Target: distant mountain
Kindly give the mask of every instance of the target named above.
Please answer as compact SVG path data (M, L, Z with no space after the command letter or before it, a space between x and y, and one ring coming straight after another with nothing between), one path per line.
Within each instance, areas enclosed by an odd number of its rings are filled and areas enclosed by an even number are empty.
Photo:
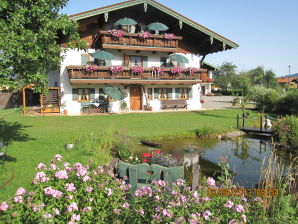
M289 78L296 77L298 78L298 73L297 73L290 75L282 76L279 78L284 78L291 77Z

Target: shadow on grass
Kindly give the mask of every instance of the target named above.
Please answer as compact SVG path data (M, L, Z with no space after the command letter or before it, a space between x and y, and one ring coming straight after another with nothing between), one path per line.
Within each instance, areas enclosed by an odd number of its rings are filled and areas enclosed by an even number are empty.
M226 116L215 114L205 113L207 112L201 111L193 111L193 113L200 114L198 115L211 117L224 118L232 118L230 116Z

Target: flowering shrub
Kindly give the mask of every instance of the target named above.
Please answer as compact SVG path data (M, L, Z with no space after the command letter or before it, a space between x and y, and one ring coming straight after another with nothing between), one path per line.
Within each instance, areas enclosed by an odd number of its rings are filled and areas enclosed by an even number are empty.
M191 67L187 68L187 70L191 76L194 72L195 74L198 70L198 69L194 67Z
M114 30L109 30L108 32L115 38L123 38L123 37L125 33L124 31L120 30L112 29Z
M156 66L150 68L155 72L160 73L162 73L164 71L162 67L154 67Z
M93 65L84 65L83 68L84 71L87 72L95 72L93 71L97 70L97 66Z
M111 177L105 173L104 168L100 166L93 170L87 166L77 163L72 166L66 162L63 163L61 155L56 155L55 160L48 166L42 163L37 166L38 171L33 181L33 191L28 192L23 188L17 189L14 198L7 202L2 202L0 209L0 220L6 223L13 223L10 221L14 219L14 223L67 223L71 224L78 223L107 223L115 219L112 209L121 209L125 202L125 196L130 188L124 181Z
M142 66L136 65L137 66L133 66L132 69L133 73L136 73L140 75L141 74L144 72L144 68Z
M200 101L201 104L205 103L205 102L202 98Z
M114 65L116 66L110 66L110 70L113 74L117 74L123 72L124 69L123 66L119 65Z
M150 33L146 31L144 32L139 33L139 35L138 36L142 39L146 39L150 37Z
M179 67L174 67L172 68L171 69L171 73L174 74L178 74L184 72L184 69L183 69Z
M170 34L165 34L165 39L172 39L176 36L172 33L168 33Z
M175 157L170 154L166 154L160 153L159 149L157 152L152 153L152 156L148 158L148 163L153 164L157 164L166 167L171 167L178 166L182 165Z

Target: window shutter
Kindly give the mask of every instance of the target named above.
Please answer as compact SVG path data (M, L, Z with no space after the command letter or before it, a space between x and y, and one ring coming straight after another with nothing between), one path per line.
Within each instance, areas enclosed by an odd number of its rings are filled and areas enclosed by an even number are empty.
M175 88L175 99L180 99L180 88Z
M111 66L111 60L105 60L106 66Z
M172 95L172 88L168 88L168 99L172 99L173 98Z
M142 56L142 60L143 66L144 68L148 68L148 56Z
M95 88L91 88L89 89L90 93L90 99L95 99Z
M192 98L192 88L188 88L188 94L189 98Z
M81 64L83 65L87 65L88 63L88 54L81 54Z
M154 88L154 99L158 99L159 97L159 88Z
M78 99L78 89L74 88L72 90L72 99L73 101L77 101Z
M130 61L130 59L128 55L124 54L124 65L125 67L129 67Z

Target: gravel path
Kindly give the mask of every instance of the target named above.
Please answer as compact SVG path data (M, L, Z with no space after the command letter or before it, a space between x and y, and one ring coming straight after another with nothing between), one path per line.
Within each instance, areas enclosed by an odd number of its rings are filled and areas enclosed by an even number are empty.
M206 110L223 109L234 109L238 107L233 106L232 103L233 97L231 96L204 96L202 97L205 102L202 107L202 108Z

